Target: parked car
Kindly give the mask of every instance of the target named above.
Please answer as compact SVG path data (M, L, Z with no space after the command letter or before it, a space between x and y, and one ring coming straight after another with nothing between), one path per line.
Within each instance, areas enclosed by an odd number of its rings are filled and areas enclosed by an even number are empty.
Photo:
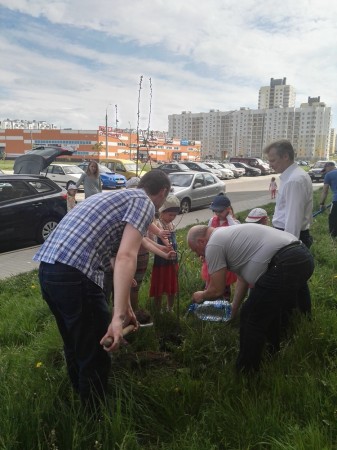
M200 207L204 207L210 205L216 195L226 193L226 185L213 174L205 172L195 172L192 171L188 172L182 172L172 173L168 175L170 179L173 193L177 196L180 201L180 213L187 213L192 209Z
M129 160L109 158L110 159L104 159L100 161L102 165L106 166L113 172L124 175L128 179L136 176L141 177L148 171L144 169L144 164L138 161L138 169L137 166L137 160L136 162Z
M49 179L41 176L29 175L11 175L1 174L0 179L0 246L8 245L8 243L20 241L35 241L38 243L43 243L67 212L66 191Z
M241 168L239 168L235 167L233 163L218 163L223 167L229 169L233 172L235 178L238 178L244 175L245 175L245 169Z
M187 172L191 170L190 168L185 165L186 164L175 162L171 162L173 163L165 163L158 166L155 168L161 170L168 174L170 173L177 172L182 172L186 171Z
M114 173L108 168L102 164L98 164L99 171L103 189L108 189L125 188L127 179L124 175ZM84 171L86 171L89 164L89 162L83 162L77 166Z
M214 169L213 169L208 166L203 162L197 162L185 161L184 163L189 169L194 171L205 172L214 173Z
M210 168L220 172L219 176L215 173L218 177L219 178L223 180L226 179L232 179L234 178L234 174L230 169L222 167L219 163L209 162L205 162L206 165L210 167Z
M81 168L74 164L53 163L41 171L41 175L43 175L52 180L56 183L66 188L69 182L77 183L84 172Z
M236 167L245 169L245 175L248 176L257 176L261 175L261 170L256 168L254 168L244 163L240 162L233 162L234 166Z
M256 168L260 170L262 175L267 175L271 173L271 170L269 164L261 159L256 157L230 157L229 161L232 163L238 162L243 163L251 167Z
M323 172L324 165L328 162L331 162L335 164L335 162L333 161L328 161L320 160L319 162L318 160L308 172L309 175L312 181L313 182L318 181L316 182L323 181L325 176L325 172Z

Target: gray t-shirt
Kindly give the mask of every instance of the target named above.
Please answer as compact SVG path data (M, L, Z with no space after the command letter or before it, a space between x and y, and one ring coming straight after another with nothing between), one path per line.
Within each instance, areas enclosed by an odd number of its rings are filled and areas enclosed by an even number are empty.
M260 276L267 271L269 262L278 250L293 242L298 240L295 236L284 231L277 230L269 226L251 223L253 224L242 224L231 227L223 227L215 229L210 238L206 247L205 256L208 267L209 274L213 274L219 270L225 268L237 274L250 284L254 285Z

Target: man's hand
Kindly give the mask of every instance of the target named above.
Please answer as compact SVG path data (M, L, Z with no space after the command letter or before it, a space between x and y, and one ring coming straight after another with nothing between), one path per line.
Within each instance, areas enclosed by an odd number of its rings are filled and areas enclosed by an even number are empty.
M126 326L130 325L134 325L134 331L138 331L139 324L137 320L131 307L129 307L126 316L123 318L114 316L109 326L106 334L101 339L100 343L107 352L117 351L121 345L125 343L125 340L123 336L123 330ZM111 344L110 346L105 345L110 340Z
M204 292L205 291L198 291L193 294L192 299L194 303L198 303L199 304L204 302L202 301L206 300L203 298Z

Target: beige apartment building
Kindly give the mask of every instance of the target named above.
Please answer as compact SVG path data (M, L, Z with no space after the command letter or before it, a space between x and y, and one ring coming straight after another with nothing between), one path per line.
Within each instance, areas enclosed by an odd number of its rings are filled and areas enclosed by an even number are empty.
M263 156L263 150L266 145L275 140L282 139L289 139L293 144L298 158L307 160L324 159L329 157L331 136L331 108L327 107L325 103L320 101L320 97L313 98L309 97L307 103L302 103L299 107L295 108L295 89L285 84L286 79L278 80L271 79L271 85L266 90L263 86L259 92L259 102L260 108L256 109L245 108L229 111L211 110L206 113L193 113L189 111L184 111L180 114L173 114L168 116L168 135L182 139L199 140L202 144L201 154L203 158L225 159L231 156ZM272 109L265 106L273 104Z

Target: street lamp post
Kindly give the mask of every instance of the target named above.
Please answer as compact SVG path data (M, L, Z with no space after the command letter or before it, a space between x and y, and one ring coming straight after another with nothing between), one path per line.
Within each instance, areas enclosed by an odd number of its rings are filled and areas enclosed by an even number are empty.
M131 139L131 135L132 131L131 128L131 124L132 123L128 122L129 126L129 159L132 160L132 154Z
M105 123L105 145L106 149L105 154L106 152L106 158L108 158L108 108L111 104L112 103L108 104L106 108Z

